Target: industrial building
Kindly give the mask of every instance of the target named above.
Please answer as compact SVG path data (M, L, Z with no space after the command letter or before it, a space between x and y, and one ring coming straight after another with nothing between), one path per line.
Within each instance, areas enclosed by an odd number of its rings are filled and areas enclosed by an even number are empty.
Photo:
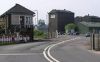
M49 25L48 30L49 34L48 32L49 38L53 38L57 36L57 34L64 34L65 32L65 25L66 25L70 23L74 23L74 13L65 9L63 10L58 10L54 9L52 10L48 13L49 15Z
M79 29L79 32L85 34L83 33L92 32L94 31L98 33L99 31L100 33L100 17L96 16L93 16L88 15L81 17L77 17L75 18L75 22L77 25Z

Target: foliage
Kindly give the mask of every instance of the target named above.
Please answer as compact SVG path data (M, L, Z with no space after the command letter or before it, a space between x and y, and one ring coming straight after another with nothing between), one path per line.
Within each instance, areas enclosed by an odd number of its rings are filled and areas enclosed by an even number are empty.
M68 30L69 31L73 29L75 30L77 28L76 24L72 23L65 25L65 31Z
M9 45L13 45L17 43L13 42L8 42L4 41L6 42L0 42L0 46Z
M34 38L43 38L41 39L46 38L46 33L45 33L42 31L38 30L34 30Z
M45 31L43 32L47 31L47 24L46 26L45 21L40 19L38 23L38 28L37 26L38 30Z
M45 24L44 20L42 20L40 19L38 23L39 26L45 25Z
M34 30L34 35L36 36L40 36L44 34L43 32L38 30Z

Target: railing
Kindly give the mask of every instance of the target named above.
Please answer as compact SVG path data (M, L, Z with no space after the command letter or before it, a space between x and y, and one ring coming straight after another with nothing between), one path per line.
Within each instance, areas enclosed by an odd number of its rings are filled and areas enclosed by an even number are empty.
M30 38L29 36L0 36L0 45L8 44L12 44L21 43L29 42Z

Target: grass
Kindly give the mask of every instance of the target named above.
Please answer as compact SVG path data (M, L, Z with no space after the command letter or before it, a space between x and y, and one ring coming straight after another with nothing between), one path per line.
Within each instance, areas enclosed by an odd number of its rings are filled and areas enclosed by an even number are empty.
M47 38L47 34L44 33L40 35L34 35L34 39L40 39L38 40L45 39Z
M34 39L40 39L38 40L42 39L46 39L47 37L47 33L39 30L34 30Z
M12 45L17 43L14 42L0 42L0 46L7 45Z
M45 39L47 37L44 35L40 35L42 36L34 36L34 39L40 39L38 40L42 39Z

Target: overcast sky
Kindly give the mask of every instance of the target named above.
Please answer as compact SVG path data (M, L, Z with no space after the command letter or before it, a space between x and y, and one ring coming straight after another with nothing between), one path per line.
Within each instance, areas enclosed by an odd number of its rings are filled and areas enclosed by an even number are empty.
M52 10L53 9L61 9L61 10L65 9L71 11L75 13L75 16L83 16L88 14L98 16L100 17L100 0L1 0L0 5L0 15L12 7L17 3L33 11L36 10L38 10L39 15L39 19L42 19L47 20L47 16L46 18L48 12Z

